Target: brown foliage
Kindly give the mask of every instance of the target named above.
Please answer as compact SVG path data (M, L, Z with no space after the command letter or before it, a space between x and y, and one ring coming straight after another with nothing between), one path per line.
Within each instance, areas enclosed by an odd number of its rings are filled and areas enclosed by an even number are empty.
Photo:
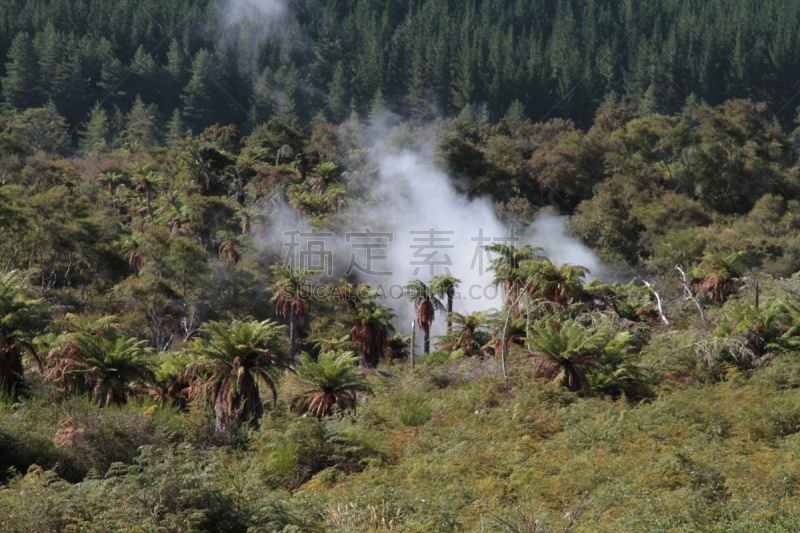
M363 317L356 320L353 324L350 331L350 338L355 344L360 354L362 355L364 364L369 367L375 367L378 365L380 358L384 353L386 349L388 334L387 328L383 325L373 321L368 318Z

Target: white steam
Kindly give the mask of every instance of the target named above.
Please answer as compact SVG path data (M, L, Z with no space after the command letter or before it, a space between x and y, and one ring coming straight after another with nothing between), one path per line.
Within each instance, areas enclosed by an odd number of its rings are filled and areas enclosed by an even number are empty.
M482 248L492 243L512 244L518 247L528 244L542 249L546 257L555 264L571 263L587 267L594 278L602 274L602 264L590 249L567 234L565 217L541 216L521 235L517 235L498 220L491 201L487 198L469 199L457 192L446 172L434 164L430 154L406 149L397 151L381 140L370 147L373 162L378 167L380 199L352 219L352 226L392 233L394 241L386 252L393 275L378 279L366 277L364 281L393 289L386 292L403 328L413 319L412 305L398 298L397 288L416 278L428 283L433 276L450 273L461 281L454 304L454 311L469 312L502 307L502 296L492 282L491 255ZM435 323L436 334L443 332L444 320L440 314Z
M492 284L491 257L482 247L492 243L513 244L518 247L528 244L542 249L547 258L555 264L572 263L590 268L592 277L603 276L602 265L590 249L569 236L566 231L566 218L547 215L539 217L522 235L516 235L496 218L493 202L487 198L469 199L457 192L448 174L433 162L433 153L419 146L436 146L435 137L429 130L412 136L416 141L408 142L408 130L396 136L397 128L380 129L372 127L365 136L369 139L361 148L370 154L368 160L378 178L372 185L371 199L362 207L351 206L340 230L326 239L327 248L332 254L334 280L343 277L352 258L366 268L356 272L359 280L379 289L397 316L396 325L398 331L408 332L414 314L412 305L403 294L404 285L417 278L428 284L433 277L449 273L461 281L454 304L454 310L462 313L502 307L502 293ZM282 209L279 217L273 217L273 247L280 238L284 243L282 257L287 252L285 232L295 230L311 233L310 225L286 209ZM437 313L433 334L442 334L445 322L443 313ZM373 261L366 260L367 251L361 245L367 241L377 245L372 250ZM402 149L391 138L404 136L406 140ZM298 250L310 247L301 240ZM372 237L363 237L364 232L372 232ZM305 241L322 240L312 236Z
M258 55L264 43L271 39L285 39L283 33L286 27L286 22L289 18L289 9L286 0L226 0L220 4L219 13L216 26L213 30L217 37L221 37L224 42L237 47L237 54L240 71L249 73L254 83L259 74L258 63Z
M567 230L567 218L544 215L537 218L525 232L525 243L542 248L542 253L557 266L566 263L583 266L589 269L588 279L607 277L607 272L603 264L590 248L568 235Z
M227 0L221 7L222 20L224 29L255 28L269 26L282 20L288 10L285 0Z
M358 217L357 225L372 226L374 231L390 232L395 239L387 253L393 275L378 281L390 287L402 287L414 278L428 283L432 277L449 273L461 280L453 310L460 312L479 310L498 306L500 301L489 270L489 258L482 246L493 242L501 242L509 237L509 231L495 217L491 203L485 199L469 200L455 191L446 173L437 167L426 156L405 150L398 153L389 153L385 145L372 151L378 170L381 199ZM410 321L409 305L392 302L398 315Z

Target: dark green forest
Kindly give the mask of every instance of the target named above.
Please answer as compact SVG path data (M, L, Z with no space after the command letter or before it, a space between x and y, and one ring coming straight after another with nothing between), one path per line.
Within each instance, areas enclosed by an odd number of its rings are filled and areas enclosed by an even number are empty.
M796 531L800 520L800 166L797 2L508 2L294 1L267 16L244 10L234 24L218 2L0 1L0 332L0 531L510 531ZM583 243L602 267L597 272L547 254L536 240L485 244L487 283L500 295L493 307L463 313L457 305L469 283L453 274L409 275L393 299L358 274L300 268L286 260L286 228L339 235L366 212L419 214L410 196L387 186L386 157L414 153L413 173L439 168L456 192L434 208L463 218L445 223L469 225L489 217L523 235L541 219L564 223L566 244Z
M132 119L146 116L157 125L158 139L187 127L196 134L212 124L234 124L246 131L274 116L298 119L303 128L318 122L341 122L355 112L364 117L374 106L384 106L406 117L454 116L468 105L485 107L494 120L509 113L539 122L553 117L568 118L584 128L590 125L597 106L624 105L667 114L678 112L690 97L716 105L735 97L763 102L785 128L795 119L800 24L800 5L784 0L746 2L683 0L586 2L541 0L531 2L498 0L460 2L404 1L289 0L286 14L276 23L248 15L235 27L222 22L231 7L218 2L30 1L0 2L0 57L7 59L0 68L4 77L2 103L7 109L20 110L52 102L69 125L73 140L104 112L110 121L108 136L122 140Z

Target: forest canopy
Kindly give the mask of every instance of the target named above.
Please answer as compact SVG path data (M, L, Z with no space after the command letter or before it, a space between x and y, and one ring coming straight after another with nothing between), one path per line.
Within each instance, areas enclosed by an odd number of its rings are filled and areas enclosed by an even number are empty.
M385 106L401 115L425 118L456 115L467 106L486 105L491 117L527 117L536 122L555 117L571 119L586 128L600 105L635 106L652 113L675 114L690 97L716 105L735 97L764 102L784 127L794 126L800 27L800 6L778 0L761 2L680 0L579 2L572 0L477 0L466 2L357 0L268 2L269 8L254 9L259 3L211 1L189 2L134 1L117 3L100 0L0 1L0 74L3 78L2 106L19 111L52 101L71 129L72 138L107 113L109 134L116 136L141 117L177 131L186 126L196 134L212 124L234 124L247 131L274 115L284 120L296 116L304 127L316 122L342 122L355 111L363 117L374 107Z

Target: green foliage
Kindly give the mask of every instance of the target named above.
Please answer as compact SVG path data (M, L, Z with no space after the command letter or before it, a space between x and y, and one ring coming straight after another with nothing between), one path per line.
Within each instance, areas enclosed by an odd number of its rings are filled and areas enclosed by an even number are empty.
M486 251L497 255L491 259L490 269L494 272L493 284L502 286L505 292L505 305L508 309L517 304L520 297L520 293L531 280L525 275L529 273L524 270L524 265L537 258L537 253L540 249L525 245L518 249L514 245L502 244L491 244L485 247Z
M589 271L586 267L564 263L558 267L545 258L541 260L530 260L524 263L521 268L523 278L527 280L527 291L532 297L542 299L562 307L566 307L581 302L585 296L583 282Z
M743 256L743 252L737 252L724 257L710 253L706 253L701 261L691 272L691 282L696 284L700 292L705 295L713 302L718 305L722 305L729 297L739 291L735 280L741 276L741 271L736 267Z
M491 337L486 320L487 312L474 312L468 315L453 312L448 314L448 322L451 326L450 330L440 338L439 345L441 350L456 352L463 356L479 356L484 355L484 346L490 342Z
M650 373L638 363L635 357L641 343L633 332L624 330L617 333L605 346L602 356L604 367L603 372L592 372L587 377L593 392L609 394L615 397L622 395L632 401L639 401L652 396L652 390L650 386L653 380Z
M80 6L38 0L0 7L4 118L0 116L0 272L0 300L0 478L0 530L482 530L791 530L799 521L795 440L798 430L798 279L787 278L800 267L797 132L775 102L789 101L796 91L782 79L796 70L797 7L767 1L756 11L740 3L685 4L509 2L387 4L296 2L256 50L243 45L257 20L229 28L213 50L193 32L218 16L216 4L151 2L120 5L88 0ZM379 125L378 107L405 111L422 120L435 108L438 146L424 146L447 166L459 191L493 200L500 220L523 231L540 214L563 213L575 234L614 266L613 282L589 281L585 267L543 258L534 247L490 244L492 274L506 296L502 312L447 314L447 333L413 371L398 362L409 339L390 336L394 316L375 288L344 282L314 294L309 274L277 266L284 255L276 246L288 202L304 226L340 231L355 212L375 207L378 151L362 145ZM444 276L407 286L427 343L438 301L451 312L458 279ZM421 147L431 138L420 124L404 124L396 136L401 147ZM44 384L26 354L50 353ZM273 394L273 408L264 415L264 386ZM281 380L283 368L295 363L296 379ZM40 321L45 300L55 322ZM290 358L306 346L318 357ZM288 343L274 318L288 322ZM725 99L732 94L770 102ZM69 153L76 139L82 156Z
M405 286L405 295L413 304L416 317L416 327L423 332L424 353L430 353L430 330L435 317L435 310L444 310L445 308L437 296L437 289L435 285L431 284L426 284L420 280L413 280Z
M59 476L74 482L81 481L91 470L105 472L113 462L129 463L138 455L140 447L146 445L166 446L168 442L167 432L149 416L143 414L137 409L106 408L100 411L84 398L71 398L63 402L45 388L37 385L35 396L19 405L0 407L0 448L2 452L0 471L5 481L7 473L25 473L34 463L46 469L55 469Z
M80 134L81 138L79 144L80 149L87 153L94 149L101 148L110 141L110 130L109 117L106 111L97 103L92 109L90 114L86 121L85 126Z
M429 405L419 402L409 402L398 409L397 416L398 420L405 426L410 427L418 427L426 423L431 419L432 413L432 409Z
M259 473L268 485L275 488L291 489L299 487L317 474L327 469L333 469L340 472L349 473L361 470L375 458L376 451L369 443L364 441L353 431L343 430L312 417L301 417L292 421L280 431L270 430L253 443L259 458Z
M231 485L230 473L223 465L218 452L197 450L187 445L172 449L145 446L134 465L113 464L104 478L88 480L74 486L59 480L53 472L36 467L13 482L14 490L4 491L3 505L12 512L4 513L1 524L3 529L40 531L78 527L113 530L147 527L170 530L185 528L198 531L289 530L314 530L312 514L301 515L279 500L275 494L264 490L258 481L248 478L246 486ZM20 490L35 501L33 505L18 494Z
M281 325L269 320L244 322L236 320L229 325L212 321L206 323L200 330L204 336L194 340L189 350L199 359L190 366L190 371L196 381L197 393L206 397L215 410L217 418L217 431L224 434L231 433L241 424L247 421L257 426L263 413L263 406L260 396L259 383L266 385L272 393L273 399L277 403L277 384L282 370L287 364Z
M40 150L47 153L54 154L64 153L68 150L69 140L67 133L67 125L64 119L58 112L54 105L50 104L44 107L28 108L15 116L10 129L11 139L17 143L28 153L34 153Z
M6 105L12 109L23 110L29 108L36 107L42 103L40 89L40 75L36 55L30 35L23 32L15 36L8 51L8 62L6 66L6 76L2 79L3 95Z
M658 313L653 292L645 286L640 285L633 281L627 284L615 283L608 285L594 279L584 286L585 293L590 298L600 302L605 308L613 310L620 318L636 322L645 321L654 321L658 319Z
M301 354L300 363L294 367L297 380L310 388L297 396L292 403L292 407L301 412L308 411L319 419L331 415L335 406L339 410L351 409L355 410L358 392L370 392L363 377L357 370L358 357L351 352L336 352L328 351L320 354L316 362L307 354Z
M100 406L125 404L131 395L143 397L154 382L152 366L152 352L142 340L126 337L115 327L116 317L108 316L92 322L82 320L74 315L67 315L67 326L71 331L56 342L48 357L49 368L46 373L46 380L56 383L66 391L81 394L90 394L92 402Z
M618 191L601 188L592 199L582 202L577 208L577 215L571 219L570 224L572 231L585 242L593 242L595 249L611 260L620 259L632 263L637 262L638 244L638 238L644 228L637 218L630 213L630 208L624 201Z
M586 376L588 367L604 370L602 353L611 341L607 331L588 328L572 320L558 322L554 319L546 319L540 324L534 325L528 336L528 345L539 357L534 372L534 377L541 377L553 381L557 381L563 386L574 392L590 392L590 387Z
M317 0L297 4L273 29L269 40L259 40L256 19L226 28L228 38L215 43L199 37L195 29L210 27L219 16L214 2L111 6L99 0L88 0L85 9L73 10L63 2L0 6L0 57L6 59L3 93L6 106L18 110L39 106L51 98L74 128L98 102L110 113L116 108L127 115L138 96L168 117L179 111L195 134L218 122L255 126L271 118L308 124L320 116L341 123L353 109L363 117L376 108L407 109L414 118L430 117L432 107L451 117L482 102L486 115L505 117L511 134L517 132L525 117L560 115L587 126L601 103L626 103L646 119L657 113L695 112L703 98L713 105L732 97L759 98L769 102L789 102L794 92L789 80L798 55L791 37L797 31L798 9L772 0L753 15L742 2L732 5L716 0L707 6L664 3L648 8L615 0L599 5L566 6L553 1L531 4L492 0L487 3L441 5L429 0L399 10L377 2L333 7ZM572 207L585 197L595 178L590 157L562 157L543 178L546 190L560 195ZM724 194L716 184L725 184L703 171L702 195ZM574 137L559 148L563 155L589 154ZM733 178L729 205L742 203L741 188ZM781 112L784 126L795 117ZM740 114L732 112L734 129ZM565 178L575 169L573 183ZM315 90L302 93L305 83ZM292 46L302 39L308 46ZM710 161L719 161L709 150Z
M121 144L134 145L142 147L149 147L158 143L158 108L154 104L146 105L138 95L128 115L124 131L120 133L119 140Z
M202 275L206 272L207 264L207 257L203 249L195 241L182 237L177 237L171 241L165 258L169 267L174 273L175 278L181 288L184 306L187 304L187 298L189 287L196 286Z
M19 393L24 391L25 387L23 357L25 353L29 354L42 366L32 342L33 338L42 321L41 308L41 301L26 299L24 295L24 290L18 273L13 271L0 276L0 394L13 399Z
M724 213L736 212L741 213L749 211L753 206L753 202L764 194L780 190L780 184L784 179L777 164L783 154L785 139L780 129L766 120L762 115L766 107L743 100L729 100L716 109L700 108L697 112L703 120L698 128L699 142L697 151L692 154L698 175L696 187L701 201Z
M305 323L311 303L311 294L307 280L311 276L311 272L303 270L295 270L293 265L279 264L271 268L274 278L274 295L272 299L275 303L275 313L289 321L290 354L293 358L296 353L298 344L298 327Z
M439 296L439 298L445 299L446 303L445 309L447 313L446 319L448 332L452 329L452 322L449 316L449 314L453 312L453 302L456 295L456 290L462 281L450 274L446 274L432 278L430 285L430 289Z
M87 402L71 400L54 411L56 403L36 390L29 405L0 411L0 446L7 446L19 474L0 492L1 526L10 530L79 527L106 529L138 527L169 528L190 527L201 530L283 529L372 531L381 527L417 530L479 529L481 523L514 531L538 521L539 530L562 529L567 526L596 530L674 527L699 530L715 528L722 520L731 530L790 529L796 518L798 487L792 442L798 433L797 360L794 356L774 359L775 368L758 368L751 378L729 373L725 382L700 386L668 377L658 386L659 400L634 404L607 398L584 398L530 381L523 359L505 387L495 364L467 359L407 372L397 367L394 378L370 377L375 394L354 416L325 420L273 411L239 448L209 448L141 439L162 432L168 419L139 413L134 405L99 411ZM609 334L601 351L607 367L630 362L630 351L642 342L635 334L625 332ZM677 365L676 356L658 341L646 344ZM439 389L431 380L444 370L449 374L449 387ZM83 482L68 484L58 478L66 476ZM73 440L61 449L53 443L59 441ZM611 332L624 329L624 322L609 328ZM132 442L151 444L136 449Z
M339 299L345 304L350 322L349 337L356 347L358 353L361 357L361 364L368 367L375 367L385 355L390 332L394 329L391 322L395 315L386 306L375 302L379 295L378 290L364 283L356 287L342 279L335 289Z

